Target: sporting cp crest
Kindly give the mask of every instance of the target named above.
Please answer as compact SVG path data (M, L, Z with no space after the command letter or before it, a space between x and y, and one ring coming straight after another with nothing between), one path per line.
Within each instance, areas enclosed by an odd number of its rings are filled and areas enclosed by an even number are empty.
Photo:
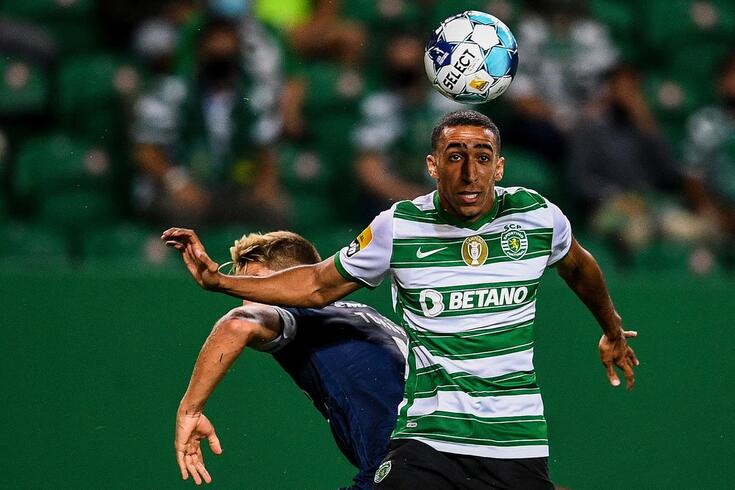
M388 475L391 469L392 465L390 460L381 464L377 470L374 477L374 482L379 483Z
M526 253L528 249L528 240L526 234L518 224L510 224L505 226L505 230L501 235L500 240L501 248L505 255L514 260L517 260L523 257Z
M475 235L465 239L462 245L461 251L464 262L469 266L480 266L484 264L488 257L488 246L484 239L480 236Z

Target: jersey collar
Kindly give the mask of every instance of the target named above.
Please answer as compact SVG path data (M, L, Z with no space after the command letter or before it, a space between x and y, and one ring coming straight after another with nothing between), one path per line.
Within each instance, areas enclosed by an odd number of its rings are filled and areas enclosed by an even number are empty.
M500 205L499 202L500 201L497 189L494 193L494 200L493 205L487 213L474 222L469 222L461 220L450 214L441 207L439 199L438 191L434 191L433 196L433 202L439 217L447 223L456 227L470 229L476 231L486 224L495 219L498 213Z

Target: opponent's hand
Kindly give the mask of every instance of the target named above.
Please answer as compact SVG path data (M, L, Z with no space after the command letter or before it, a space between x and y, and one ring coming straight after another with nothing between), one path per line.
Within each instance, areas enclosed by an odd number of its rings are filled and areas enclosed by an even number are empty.
M189 271L197 283L204 289L213 290L217 288L219 281L218 264L211 259L207 254L201 242L195 232L189 229L175 228L171 228L163 232L161 238L167 245L176 249L181 252L182 258Z
M636 331L623 331L621 335L615 339L610 339L605 335L602 336L599 343L600 358L605 368L607 376L612 386L616 387L621 384L620 380L613 367L616 366L621 369L626 379L628 391L632 389L634 385L634 366L638 366L639 362L633 350L627 343L627 339L638 336Z
M213 453L218 455L223 452L220 443L213 426L204 414L200 413L190 414L179 412L176 418L175 443L176 459L181 472L182 479L187 480L190 474L197 486L204 482L211 483L212 479L204 464L200 440L206 438Z

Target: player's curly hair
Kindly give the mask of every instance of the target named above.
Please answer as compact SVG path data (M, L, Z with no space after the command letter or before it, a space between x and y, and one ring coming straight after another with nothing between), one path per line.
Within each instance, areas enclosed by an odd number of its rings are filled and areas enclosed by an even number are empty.
M233 272L237 274L248 262L258 262L263 264L273 271L277 271L300 265L317 263L321 261L320 255L312 243L296 233L285 231L275 231L266 234L254 233L247 234L236 240L230 249L230 253L233 263Z
M474 110L462 109L447 114L442 117L433 128L431 139L431 146L434 153L437 149L438 143L444 129L448 127L465 126L475 126L490 130L495 137L498 153L501 145L501 139L499 130L495 123L487 116Z

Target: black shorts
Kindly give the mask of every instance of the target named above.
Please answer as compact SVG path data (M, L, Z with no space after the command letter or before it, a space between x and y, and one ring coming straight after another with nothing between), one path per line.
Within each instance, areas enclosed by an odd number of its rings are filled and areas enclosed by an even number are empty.
M388 453L375 475L375 489L418 489L422 490L467 489L492 489L553 490L554 486L549 478L547 458L501 459L472 456L441 452L422 442L408 439L391 440Z

